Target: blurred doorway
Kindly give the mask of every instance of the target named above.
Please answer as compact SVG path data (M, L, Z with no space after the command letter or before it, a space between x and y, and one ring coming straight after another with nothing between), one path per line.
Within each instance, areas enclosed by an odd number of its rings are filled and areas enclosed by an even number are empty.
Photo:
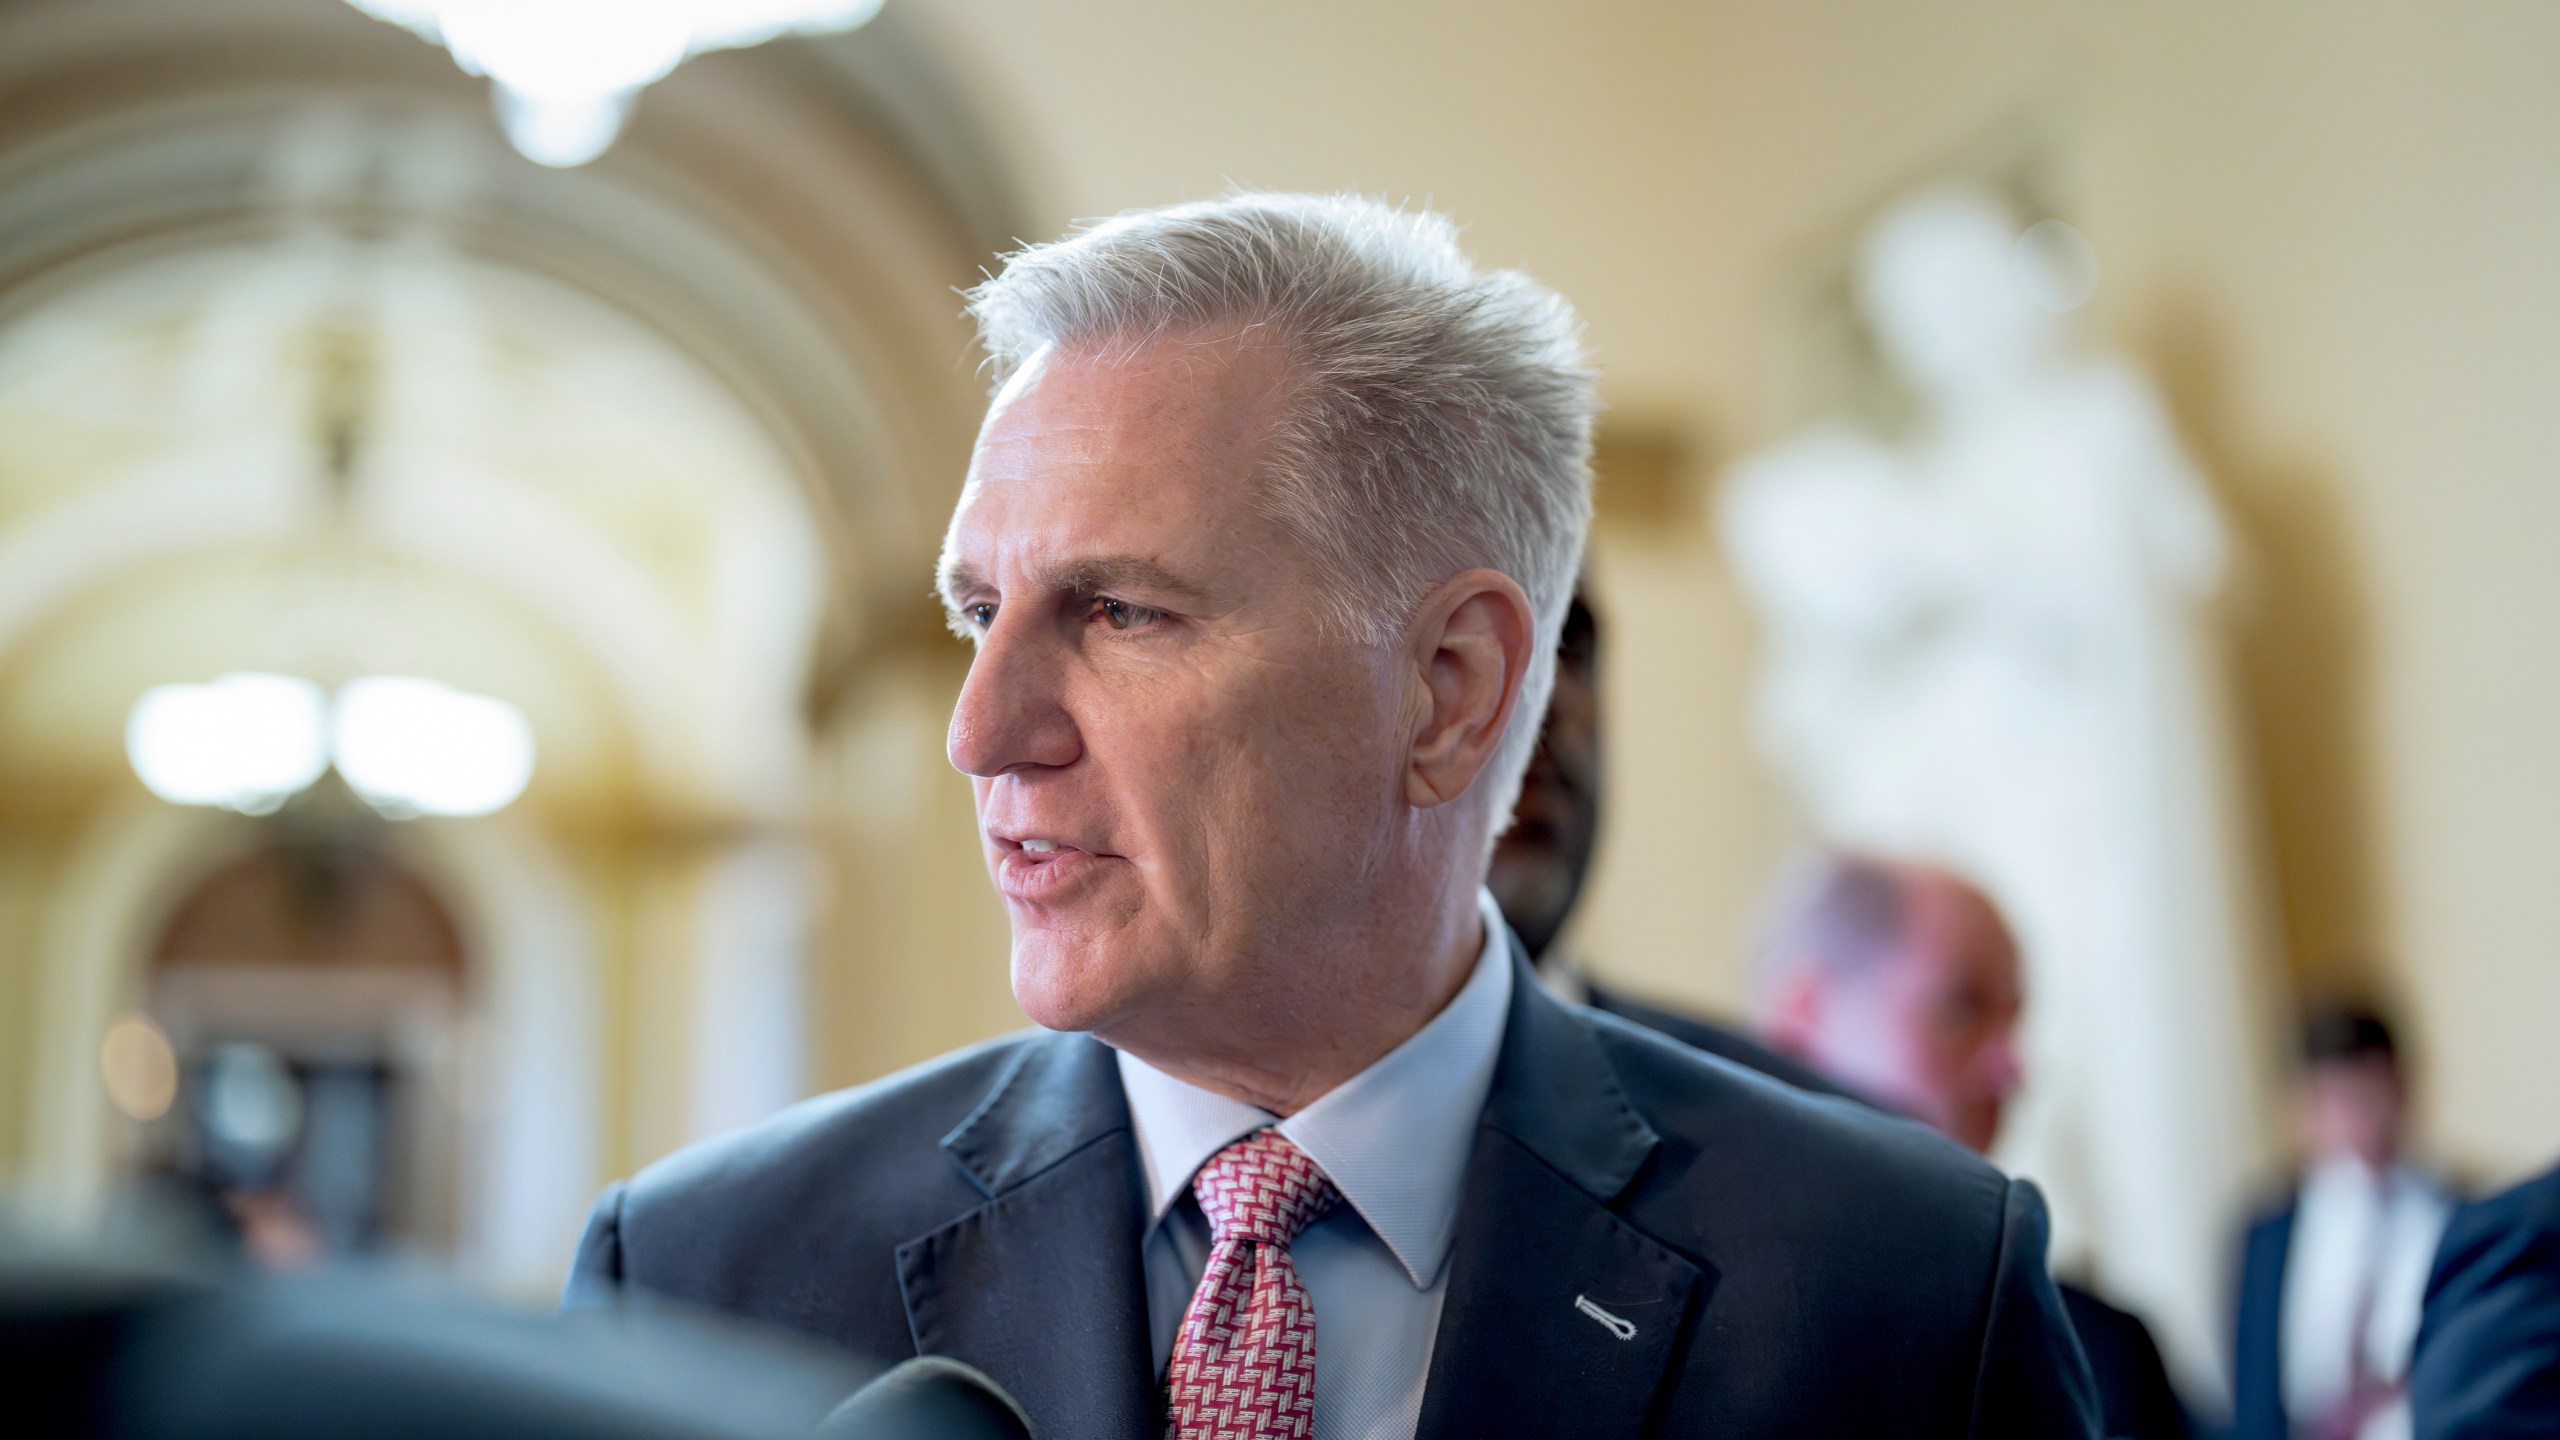
M147 1012L168 1038L182 1080L179 1103L148 1128L142 1162L219 1201L231 1214L250 1257L277 1266L405 1251L443 1254L456 1243L463 1111L458 1067L470 984L460 931L448 905L348 798L324 792L310 806L263 820L259 847L212 870L176 907L152 955Z

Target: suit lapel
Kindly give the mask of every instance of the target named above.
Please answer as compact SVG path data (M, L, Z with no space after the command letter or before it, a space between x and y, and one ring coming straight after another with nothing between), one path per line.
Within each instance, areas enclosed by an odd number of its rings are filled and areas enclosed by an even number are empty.
M1146 1435L1158 1427L1140 1248L1143 1214L1138 1163L1116 1072L1105 1047L1081 1036L1058 1036L1033 1043L973 1115L942 1142L946 1153L988 1197L985 1204L898 1248L897 1261L911 1332L919 1353L942 1355L975 1365L1007 1389L1052 1439Z
M1513 1433L1561 1437L1627 1436L1642 1431L1712 1279L1698 1264L1650 1239L1611 1210L1660 1140L1628 1101L1595 1038L1518 966L1504 1043L1465 1184L1449 1282L1417 1434L1424 1439Z

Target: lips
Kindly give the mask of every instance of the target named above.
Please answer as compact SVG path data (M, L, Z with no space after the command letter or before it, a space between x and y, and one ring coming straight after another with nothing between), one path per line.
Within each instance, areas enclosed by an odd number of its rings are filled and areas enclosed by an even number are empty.
M1095 873L1120 857L1052 837L1033 834L1011 835L990 831L989 836L999 848L994 867L998 890L1010 901L1037 908L1068 903L1093 879Z
M1027 828L1016 830L987 830L988 837L1008 853L1019 852L1036 861L1043 861L1072 854L1105 855L1109 853L1095 844Z

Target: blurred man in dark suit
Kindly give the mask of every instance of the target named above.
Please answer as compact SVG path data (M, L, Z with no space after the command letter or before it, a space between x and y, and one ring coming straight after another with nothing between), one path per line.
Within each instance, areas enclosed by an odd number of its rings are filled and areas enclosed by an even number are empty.
M1647 1001L1601 982L1558 943L1587 876L1599 828L1604 763L1601 739L1600 628L1586 592L1577 586L1564 624L1548 712L1521 788L1512 824L1497 843L1487 884L1532 959L1541 984L1562 998L1583 1003L1812 1092L1862 1099L1829 1077L1755 1040L1739 1028Z
M2455 1201L2446 1181L2413 1163L2404 1152L2407 1084L2391 1029L2376 1012L2359 1006L2328 1005L2305 1017L2293 1111L2302 1175L2283 1201L2252 1221L2244 1236L2234 1340L2234 1433L2238 1440L2376 1440L2407 1433L2403 1386L2433 1257Z
M2015 1032L2025 1002L2017 947L1996 905L1971 883L1937 866L1836 853L1818 858L1791 879L1759 961L1755 1029L1771 1047L1980 1152L1988 1151L2022 1075ZM2109 1437L2173 1440L2191 1431L2156 1345L2143 1321L2076 1284L2058 1286L2097 1380Z
M1759 1036L1627 996L1593 980L1554 944L1582 887L1598 830L1602 765L1599 683L1600 632L1586 596L1578 592L1567 622L1547 724L1523 787L1514 825L1497 847L1490 883L1549 988L1795 1085L1919 1119L1978 1152L1988 1148L2019 1076L2013 1029L2022 1003L2015 948L1995 907L1970 886L1943 871L1836 856L1812 865L1783 898L1762 964L1763 1006ZM2140 1319L2068 1284L2058 1287L2096 1375L2108 1435L2173 1440L2190 1432L2155 1343Z
M2493 1197L2458 1209L2446 1227L2430 1280L2407 1385L2415 1440L2560 1440L2560 1168Z
M1011 921L1013 994L1043 1030L997 1040L677 1155L606 1193L579 1249L572 1300L651 1289L888 1359L923 1352L970 1362L1004 1387L1049 1439L1402 1440L1418 1436L2089 1436L2096 1424L2087 1371L2047 1275L2041 1198L1934 1135L1772 1082L1539 989L1483 882L1535 743L1587 526L1592 385L1568 306L1521 274L1477 270L1441 217L1346 197L1244 195L1126 215L1012 257L970 302L1001 380L947 533L938 588L974 655L951 721L949 758L972 778L985 861Z

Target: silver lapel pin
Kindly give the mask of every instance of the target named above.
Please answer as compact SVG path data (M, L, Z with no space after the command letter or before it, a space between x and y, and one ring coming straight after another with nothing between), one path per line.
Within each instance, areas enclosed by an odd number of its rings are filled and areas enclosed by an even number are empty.
M1593 1302L1585 1295L1576 1295L1575 1308L1601 1324L1621 1341L1632 1340L1637 1332L1637 1326L1632 1322L1612 1313Z

